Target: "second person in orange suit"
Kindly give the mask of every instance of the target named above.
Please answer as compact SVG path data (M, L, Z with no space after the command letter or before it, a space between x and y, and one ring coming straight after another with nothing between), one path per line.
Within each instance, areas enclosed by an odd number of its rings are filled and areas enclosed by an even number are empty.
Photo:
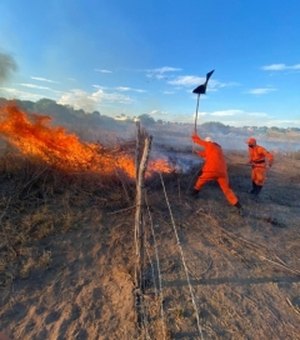
M241 206L237 197L231 188L230 188L227 170L227 166L221 146L210 139L211 138L201 139L198 134L193 134L192 137L193 142L201 146L204 150L196 152L200 157L204 158L204 163L201 174L197 179L194 186L193 195L197 195L199 191L207 182L212 181L217 181L227 200L231 205L237 207L235 208L241 209Z
M251 175L252 185L252 189L250 193L257 197L262 189L266 179L267 164L270 168L272 166L274 159L273 155L262 146L258 145L255 138L252 137L247 140L249 157L249 162L252 167Z

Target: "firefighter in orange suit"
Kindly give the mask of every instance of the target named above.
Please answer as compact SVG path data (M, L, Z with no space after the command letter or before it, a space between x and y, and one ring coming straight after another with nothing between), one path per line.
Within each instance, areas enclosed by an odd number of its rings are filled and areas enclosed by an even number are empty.
M266 180L266 176L267 166L271 167L274 159L273 155L269 152L263 147L258 145L255 138L252 137L247 140L249 157L249 163L251 164L252 168L251 174L252 186L250 193L257 197L259 194Z
M204 150L196 152L200 157L204 158L204 163L201 174L200 174L195 183L194 188L192 195L196 196L201 188L209 181L217 181L226 198L229 203L239 209L241 209L241 206L237 197L229 185L229 181L227 171L227 167L226 163L221 146L213 141L209 136L204 140L200 138L197 134L193 134L192 137L193 142L201 146Z

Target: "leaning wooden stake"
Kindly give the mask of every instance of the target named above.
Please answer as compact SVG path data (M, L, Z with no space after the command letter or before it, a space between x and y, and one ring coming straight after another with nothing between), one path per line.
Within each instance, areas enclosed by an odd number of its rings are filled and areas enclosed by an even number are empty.
M137 321L140 326L142 322L142 272L144 248L143 239L144 236L142 218L143 192L144 180L151 146L152 138L151 136L147 136L144 141L144 147L143 152L140 163L137 165L136 192L136 204L134 236L135 244L135 261L136 259L135 268L135 297L137 313Z
M136 130L137 128L136 135L136 143L135 160L135 175L136 181L138 178L139 166L141 158L141 128L140 123L138 120L136 123Z

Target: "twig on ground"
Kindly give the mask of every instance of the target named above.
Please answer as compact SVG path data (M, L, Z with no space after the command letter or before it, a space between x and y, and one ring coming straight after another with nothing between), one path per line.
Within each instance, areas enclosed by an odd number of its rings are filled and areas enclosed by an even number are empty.
M289 306L299 315L300 315L300 313L297 308L293 305L289 298L287 296L286 300Z
M262 255L259 255L259 258L268 262L270 262L270 263L280 267L284 269L293 273L293 274L300 275L300 271L297 270L289 267L280 263L276 261L274 261Z
M227 236L232 238L243 242L245 246L251 249L257 255L259 259L266 261L293 273L293 274L300 275L300 271L289 267L275 254L274 253L274 257L276 257L278 261L275 261L270 259L263 254L257 254L257 251L262 251L262 249L264 249L268 251L270 251L261 245L258 245L254 243L249 240L245 239L230 232L219 226L219 227Z
M136 208L136 205L131 206L126 208L121 209L111 212L107 213L107 215L112 215L125 212L133 209Z
M212 268L213 260L211 259L208 265L201 273L197 275L196 273L195 275L195 272L189 269L189 272L193 275L196 280L199 280Z

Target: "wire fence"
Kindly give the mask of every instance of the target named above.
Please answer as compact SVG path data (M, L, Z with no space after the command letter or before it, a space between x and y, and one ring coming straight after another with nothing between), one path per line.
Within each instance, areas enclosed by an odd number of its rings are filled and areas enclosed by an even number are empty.
M168 339L167 318L164 309L164 289L163 285L161 263L159 253L159 249L157 240L158 238L155 231L153 215L151 211L146 190L144 188L143 192L143 196L145 204L145 208L142 212L142 217L141 219L144 241L139 243L145 245L140 250L140 252L145 252L147 260L149 264L154 293L159 305L159 312L161 332L160 339L164 340ZM182 265L183 265L187 285L189 289L189 293L192 303L196 320L196 331L198 334L199 339L204 340L195 294L192 287L189 271L187 266L186 259L183 248L180 241L179 235L171 206L162 174L159 174L161 184L166 204L168 208L169 217L177 247ZM141 292L141 296L138 302L137 310L142 314L138 318L140 321L140 327L143 331L143 335L145 339L149 339L150 335L150 325L148 321L149 317L149 314L147 310L147 304L143 296L147 283L144 283L146 279L140 269L136 270L141 273L139 292ZM154 254L154 259L151 259L150 252Z

